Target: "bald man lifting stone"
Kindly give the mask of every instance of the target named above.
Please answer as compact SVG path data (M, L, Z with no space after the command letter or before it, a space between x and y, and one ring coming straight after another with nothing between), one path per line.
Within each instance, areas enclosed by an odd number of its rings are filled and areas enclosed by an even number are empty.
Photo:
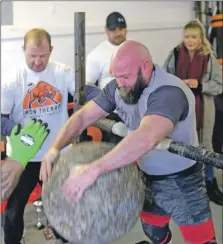
M99 119L103 118L115 110L125 123L129 131L128 135L110 151L103 156L93 162L88 162L80 167L71 169L69 176L62 187L68 201L80 201L85 191L96 182L101 175L123 167L137 161L143 178L147 186L151 189L154 200L154 205L150 209L145 202L143 211L140 216L144 232L153 243L171 243L172 235L168 225L171 217L178 225L186 243L216 243L212 217L206 190L203 164L169 153L171 152L158 150L154 147L166 137L194 146L198 145L195 114L195 100L193 94L183 81L176 77L167 73L164 69L153 63L149 50L143 45L135 41L125 41L114 54L111 61L111 70L115 79L108 84L99 95L72 116L61 131L43 160L40 172L40 179L46 181L51 174L52 165L60 156L60 151L74 139L78 137L84 129Z

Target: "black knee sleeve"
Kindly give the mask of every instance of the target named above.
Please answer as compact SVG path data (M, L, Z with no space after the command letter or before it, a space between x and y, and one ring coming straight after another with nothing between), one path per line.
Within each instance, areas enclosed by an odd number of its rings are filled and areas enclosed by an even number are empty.
M172 237L171 230L170 232L169 226L168 224L164 226L161 227L157 226L153 226L146 223L142 221L142 227L144 232L148 237L154 244L161 244L159 243L165 244L169 243Z

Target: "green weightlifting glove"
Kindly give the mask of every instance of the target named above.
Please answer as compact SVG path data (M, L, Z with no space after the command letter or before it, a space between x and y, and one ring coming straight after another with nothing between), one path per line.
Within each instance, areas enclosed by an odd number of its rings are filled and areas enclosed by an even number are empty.
M42 121L33 119L25 125L23 129L21 131L21 126L19 125L14 126L11 133L10 137L11 147L12 152L10 157L15 160L21 164L23 168L25 168L28 162L37 154L49 133L51 131L46 127L48 126L46 123L42 124Z

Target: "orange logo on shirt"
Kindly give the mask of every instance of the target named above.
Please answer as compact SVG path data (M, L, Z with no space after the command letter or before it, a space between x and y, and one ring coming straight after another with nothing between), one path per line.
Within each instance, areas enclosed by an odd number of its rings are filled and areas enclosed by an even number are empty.
M27 92L25 96L23 101L23 105L24 115L29 114L50 113L56 110L60 107L62 100L62 95L59 89L58 89L44 81L40 81L37 85L31 87Z

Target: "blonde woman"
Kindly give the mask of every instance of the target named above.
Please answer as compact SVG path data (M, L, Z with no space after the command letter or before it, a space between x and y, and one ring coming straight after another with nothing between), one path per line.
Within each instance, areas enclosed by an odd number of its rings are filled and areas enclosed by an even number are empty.
M213 150L212 143L212 139L215 116L214 96L219 95L222 91L222 75L221 68L216 58L211 49L211 45L205 36L204 28L199 20L193 20L185 25L183 32L183 41L170 52L165 62L164 67L168 72L180 78L190 87L196 98L196 113L198 137L201 145L205 147L209 150ZM223 205L223 195L217 185L216 179L214 176L214 171L212 167L206 167L206 180L209 199L219 205Z

